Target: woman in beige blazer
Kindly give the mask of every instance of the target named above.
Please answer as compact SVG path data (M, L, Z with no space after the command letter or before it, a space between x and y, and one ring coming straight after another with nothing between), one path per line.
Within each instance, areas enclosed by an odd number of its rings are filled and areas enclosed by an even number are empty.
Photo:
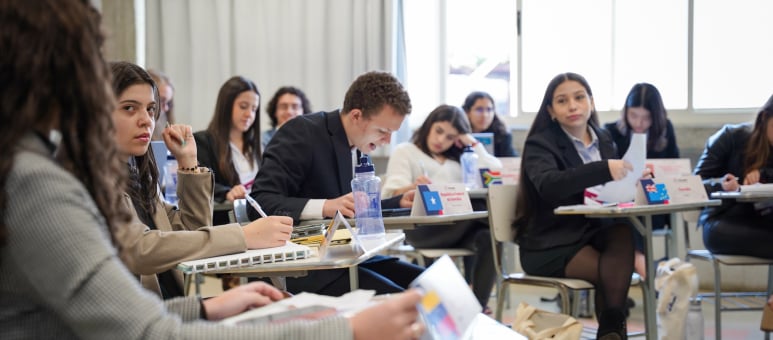
M289 238L292 231L292 218L273 216L256 220L243 228L237 224L209 227L212 216L213 176L209 169L197 166L197 150L190 126L176 125L165 128L163 135L167 147L179 163L177 190L179 201L177 206L164 203L158 189L158 173L149 143L155 126L155 118L158 111L157 90L150 76L139 66L126 62L115 62L110 65L113 76L113 88L119 103L113 113L113 121L116 127L115 137L120 153L128 158L130 170L129 186L124 196L125 203L134 214L132 228L126 228L124 239L130 240L122 259L135 274L140 274L143 286L167 298L183 295L182 275L173 268L180 262L188 260L239 252L248 249L263 248L283 245Z

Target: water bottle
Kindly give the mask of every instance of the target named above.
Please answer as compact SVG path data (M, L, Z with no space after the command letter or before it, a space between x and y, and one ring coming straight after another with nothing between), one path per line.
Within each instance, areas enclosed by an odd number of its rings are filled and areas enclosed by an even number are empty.
M479 181L479 176L477 162L478 157L470 145L465 147L460 159L462 170L462 181L465 185L468 190L480 188Z
M686 340L693 340L704 339L704 322L702 313L701 300L700 296L690 300L690 304L686 319Z
M176 205L178 200L176 192L177 182L177 172L178 164L176 160L173 155L168 155L167 158L165 175L164 176L164 191L165 201L170 204Z
M355 214L355 222L357 229L357 233L360 238L376 238L385 236L385 230L381 210L381 201L380 197L381 181L375 174L374 166L370 161L369 156L363 154L360 159L358 164L355 168L355 175L351 182L352 190L354 198Z

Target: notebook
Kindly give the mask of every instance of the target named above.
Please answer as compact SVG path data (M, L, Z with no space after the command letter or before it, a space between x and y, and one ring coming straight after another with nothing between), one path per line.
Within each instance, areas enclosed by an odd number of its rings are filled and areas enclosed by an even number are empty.
M242 253L212 257L208 258L183 262L177 265L177 269L189 274L220 270L230 268L247 267L256 265L297 260L302 259L309 258L311 255L310 247L289 242L283 246L271 248L257 249L248 250Z

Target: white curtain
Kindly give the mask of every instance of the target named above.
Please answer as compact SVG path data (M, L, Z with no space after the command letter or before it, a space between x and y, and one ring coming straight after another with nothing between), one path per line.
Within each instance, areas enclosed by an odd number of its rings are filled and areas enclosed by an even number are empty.
M300 87L308 95L314 111L331 110L341 107L347 87L358 75L371 70L384 70L400 74L397 60L399 41L397 12L399 0L259 0L146 0L147 50L147 67L162 70L170 76L175 86L175 115L180 122L190 124L197 130L205 128L211 118L219 88L231 76L242 75L256 82L261 93L261 109L260 116L262 129L267 129L270 125L264 108L278 87L288 85Z

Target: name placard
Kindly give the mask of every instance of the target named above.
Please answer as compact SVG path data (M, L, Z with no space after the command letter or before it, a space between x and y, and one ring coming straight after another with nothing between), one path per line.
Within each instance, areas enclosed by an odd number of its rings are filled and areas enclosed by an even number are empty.
M690 175L688 176L660 177L650 180L655 187L659 184L664 186L667 193L669 203L685 203L702 202L708 200L708 196L703 185L701 178L697 175ZM637 191L636 204L650 204L645 194L645 190L640 187Z
M413 203L411 212L411 216L420 216L443 215L469 213L473 211L469 196L463 184L459 183L450 183L448 184L437 184L419 185Z

